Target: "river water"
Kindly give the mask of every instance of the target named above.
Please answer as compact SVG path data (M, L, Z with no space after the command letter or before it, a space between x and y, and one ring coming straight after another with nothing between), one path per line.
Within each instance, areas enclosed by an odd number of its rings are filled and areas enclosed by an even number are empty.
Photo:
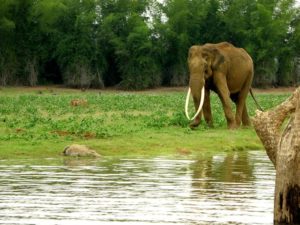
M246 153L234 153L203 157L196 160L176 160L164 158L142 159L116 159L106 158L98 160L57 159L49 159L38 162L27 160L22 161L4 160L0 161L0 224L23 224L62 225L119 224L123 225L148 224L185 224L189 225L200 224L258 224L269 225L273 224L273 202L275 171L264 151L251 151Z

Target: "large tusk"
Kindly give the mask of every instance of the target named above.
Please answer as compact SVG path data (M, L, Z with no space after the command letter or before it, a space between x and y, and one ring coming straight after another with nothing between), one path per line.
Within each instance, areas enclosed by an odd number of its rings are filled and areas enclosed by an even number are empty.
M189 87L186 99L185 106L185 114L188 120L194 120L199 114L203 106L204 100L205 90L203 85L203 87L201 91L201 97L199 106L197 111L195 115L191 118L189 117L188 110L189 101L191 90L191 88Z

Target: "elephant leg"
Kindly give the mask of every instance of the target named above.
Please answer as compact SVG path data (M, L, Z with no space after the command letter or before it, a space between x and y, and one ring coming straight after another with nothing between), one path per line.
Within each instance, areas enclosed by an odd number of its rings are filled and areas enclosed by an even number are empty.
M209 89L205 89L205 98L203 108L203 115L205 120L209 127L213 127L212 115L211 110L210 95L210 91Z
M237 127L238 127L240 126L242 121L243 107L241 107L241 104L237 103L236 106L237 110L236 108L236 113L235 118Z
M247 96L249 92L249 88L252 81L252 79L249 79L244 85L238 96L237 102L236 105L236 122L237 126L240 126L242 121L243 125L250 125L250 120L247 111L246 102Z
M246 104L244 104L244 107L242 117L242 122L243 126L251 126L251 122L248 114Z
M243 108L241 108L239 107L240 103L240 97L241 93L239 92L237 93L231 94L230 96L231 100L235 103L236 107L236 114L235 116L236 126L239 127L241 123L242 118Z
M214 75L214 81L217 88L217 92L221 100L225 115L227 122L227 127L230 129L232 129L236 128L236 124L233 112L232 113L231 104L230 93L227 84L226 79L224 75L220 73Z
M200 112L193 121L193 123L192 121L189 125L191 129L193 129L197 127L198 127L201 122L201 119L203 111L202 109ZM194 105L196 112L199 106L199 99L194 97L193 95L193 97Z
M239 113L237 108L236 117L236 122L237 126L240 126L242 122L243 127L244 126L251 126L251 122L248 114L246 104L244 103L243 111L242 112L242 116L240 116L240 113ZM238 108L238 105L237 106Z
M203 111L202 109L198 116L194 119L194 121L189 124L190 128L193 129L197 127L198 127L201 122L201 119Z
M243 96L239 96L239 99L236 104L236 113L235 118L237 127L239 127L241 125L244 111L245 104L245 100Z

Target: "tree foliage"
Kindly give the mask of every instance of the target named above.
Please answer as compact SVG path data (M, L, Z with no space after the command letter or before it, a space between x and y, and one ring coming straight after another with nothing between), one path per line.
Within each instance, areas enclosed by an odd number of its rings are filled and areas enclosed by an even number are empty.
M254 86L299 85L300 12L294 0L168 0L162 1L150 0L0 0L0 85L30 85L60 83L70 86L83 88L94 87L116 86L128 89L142 89L166 85L187 85L188 75L186 63L187 52L190 45L227 41L244 48L249 52L255 63Z

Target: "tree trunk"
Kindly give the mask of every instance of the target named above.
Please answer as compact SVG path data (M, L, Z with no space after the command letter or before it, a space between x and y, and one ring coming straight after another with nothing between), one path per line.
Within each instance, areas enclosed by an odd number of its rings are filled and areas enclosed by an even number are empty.
M274 205L274 224L300 224L300 86L290 98L270 111L265 112L257 111L253 121L256 132L260 138L266 150L267 154L274 165L276 170L275 196ZM289 120L282 132L281 127L287 117Z
M27 63L26 68L28 75L28 82L30 86L36 86L36 85L38 81L38 77L37 62L36 58L31 59L33 60L28 60Z

